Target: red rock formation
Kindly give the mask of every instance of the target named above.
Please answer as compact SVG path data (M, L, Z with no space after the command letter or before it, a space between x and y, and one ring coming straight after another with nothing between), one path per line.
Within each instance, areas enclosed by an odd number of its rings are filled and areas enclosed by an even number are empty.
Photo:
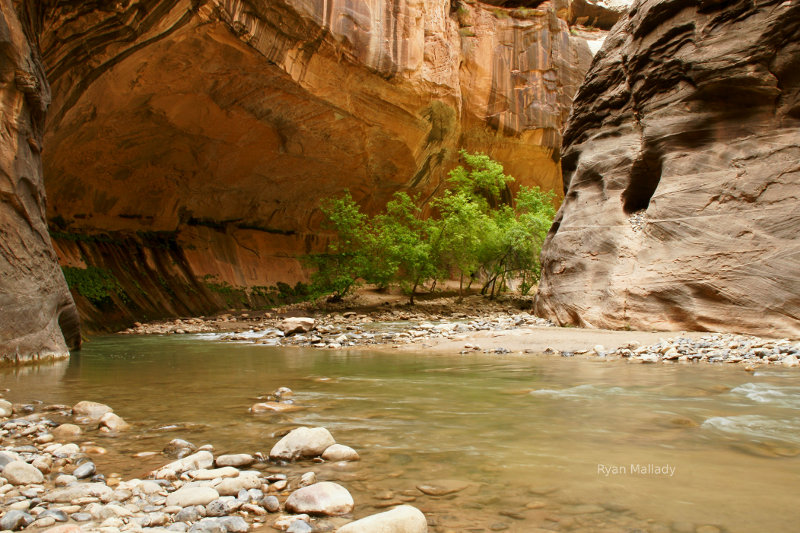
M318 201L347 189L369 210L377 210L396 190L411 190L425 200L439 190L461 147L485 152L504 162L519 183L555 188L560 182L560 132L591 56L584 40L570 35L568 0L501 2L509 8L449 0L238 0L2 1L4 21L21 17L25 23L9 22L6 52L13 67L4 67L4 119L19 135L2 143L9 183L4 194L4 244L26 230L25 247L11 246L5 256L2 311L8 317L1 343L11 347L19 335L32 335L27 351L47 345L38 336L57 339L57 317L71 316L69 337L77 336L74 317L41 220L44 208L38 150L41 146L52 234L82 315L92 329L160 315L200 313L264 297L267 286L304 277L296 257L320 246ZM48 88L37 62L39 51L53 94L42 135ZM24 62L17 86L7 82Z
M23 24L10 1L0 0L0 364L29 362L68 357L68 348L81 345L77 312L52 248L45 221L45 200L40 157L45 112L50 98L49 90L37 52L29 43Z
M560 323L599 327L742 331L771 335L800 336L800 198L800 3L785 0L735 1L642 0L633 5L627 20L613 29L580 90L564 139L565 200L543 250L543 278L536 301L536 313Z
M560 133L591 56L584 41L569 33L567 1L539 2L536 8L510 9L444 0L319 0L242 1L136 0L127 2L57 2L43 11L40 43L53 95L45 136L45 177L58 249L65 265L81 268L89 264L104 268L124 286L122 301L110 294L121 322L143 315L201 312L224 305L225 297L202 289L204 278L236 287L266 286L303 279L296 256L320 246L318 201L347 189L370 211L378 210L397 189L420 193L424 200L439 190L461 147L486 152L503 162L520 183L560 189ZM172 244L169 261L153 260L162 252L149 246L136 232L158 232ZM78 296L82 314L96 325L114 314ZM188 285L201 295L180 305L166 305ZM126 256L127 271L118 264Z

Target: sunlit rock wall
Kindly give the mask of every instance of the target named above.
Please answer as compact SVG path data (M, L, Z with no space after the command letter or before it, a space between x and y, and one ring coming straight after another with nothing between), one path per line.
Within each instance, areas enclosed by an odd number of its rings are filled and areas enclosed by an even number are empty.
M358 2L309 0L243 1L136 0L124 2L42 2L38 20L41 49L53 95L44 138L44 174L49 197L48 215L63 265L77 269L95 265L117 280L124 290L109 292L110 305L98 306L76 294L83 316L95 327L113 315L123 322L142 316L199 312L231 304L213 287L265 287L304 278L297 256L321 246L319 200L349 189L368 211L377 211L396 190L419 193L423 201L440 190L462 147L485 152L502 161L519 183L560 189L560 133L591 56L585 41L570 34L567 1L509 8L443 0L366 0ZM194 287L198 296L169 307L186 287ZM170 260L159 260L165 248L151 248L154 236L168 248Z

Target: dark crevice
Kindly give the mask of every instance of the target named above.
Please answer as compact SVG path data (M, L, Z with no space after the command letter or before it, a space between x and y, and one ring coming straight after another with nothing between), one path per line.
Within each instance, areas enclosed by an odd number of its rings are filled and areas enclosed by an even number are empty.
M630 214L647 209L660 181L663 168L663 160L661 151L653 145L646 145L639 158L635 160L631 168L629 183L622 195L623 209L626 214Z

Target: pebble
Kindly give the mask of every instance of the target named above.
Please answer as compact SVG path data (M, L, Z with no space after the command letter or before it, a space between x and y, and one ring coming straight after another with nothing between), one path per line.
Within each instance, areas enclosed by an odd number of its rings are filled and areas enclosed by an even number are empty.
M187 507L197 505L206 505L219 498L220 495L218 491L211 487L205 486L187 486L179 489L169 495L166 499L166 505L173 506Z
M73 472L72 475L79 479L83 479L88 478L94 475L96 471L96 467L94 463L90 461L87 461L78 466Z
M259 504L269 512L274 513L280 511L280 505L279 501L277 497L273 495L263 497L265 498Z
M17 510L12 509L6 512L4 516L0 520L0 529L7 530L18 530L28 526L35 520L30 514Z
M682 337L663 339L657 343L646 346L634 341L613 351L604 352L606 356L623 358L644 363L655 363L663 361L684 362L705 362L714 363L743 364L748 371L753 371L756 365L780 365L790 367L800 367L800 361L795 354L800 353L800 343L785 339L775 340L743 335L716 333L705 335L697 339ZM572 357L576 352L565 351L560 354L565 357ZM598 355L605 349L598 345L593 348Z
M217 457L215 462L217 467L237 467L237 468L251 465L255 462L255 458L251 455L247 454L232 454L228 455L221 455Z

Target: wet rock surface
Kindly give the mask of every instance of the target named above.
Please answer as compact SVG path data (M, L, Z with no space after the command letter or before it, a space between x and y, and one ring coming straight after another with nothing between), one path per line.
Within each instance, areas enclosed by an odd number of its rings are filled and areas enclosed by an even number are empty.
M50 441L40 443L38 437L53 428L63 426L54 420L72 418L99 432L95 420L85 415L111 412L111 407L84 400L71 409L66 406L49 406L32 412L25 418L0 418L0 462L4 462L0 482L0 529L14 531L25 530L58 533L133 531L184 531L223 533L243 533L267 523L279 530L299 532L332 531L331 524L317 523L325 517L349 516L336 519L336 527L351 521L355 503L349 491L341 483L318 479L314 471L291 477L279 472L281 459L271 462L261 453L233 453L214 456L209 445L198 447L186 440L173 439L165 449L164 456L185 452L185 456L155 469L147 479L121 479L115 475L105 476L88 457L87 452L105 454L103 449L85 443L81 446ZM314 459L318 465L326 462L318 457L335 443L334 437L324 428L298 428L284 437L282 446L297 452L290 454L292 459ZM283 397L292 396L292 390L282 386L273 393ZM351 447L339 445L350 456L357 454ZM36 464L48 466L43 473ZM74 437L77 432L70 431L67 436Z

